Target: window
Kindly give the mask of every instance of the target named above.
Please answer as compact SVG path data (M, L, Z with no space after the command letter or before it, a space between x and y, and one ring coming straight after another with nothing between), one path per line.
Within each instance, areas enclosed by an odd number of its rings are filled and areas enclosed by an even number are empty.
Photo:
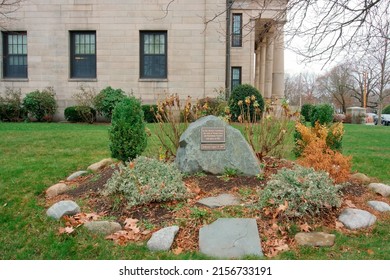
M3 78L27 78L27 32L3 32Z
M232 23L232 47L242 47L242 14L233 14Z
M70 78L96 78L96 31L71 31L70 34L70 39L71 43L70 54L71 55L70 60Z
M140 78L155 78L162 79L167 78L167 31L156 31L152 32L146 31L142 31L140 34L140 40L141 44L140 49Z
M241 67L232 67L231 72L231 90L235 90L234 89L236 86L241 84Z

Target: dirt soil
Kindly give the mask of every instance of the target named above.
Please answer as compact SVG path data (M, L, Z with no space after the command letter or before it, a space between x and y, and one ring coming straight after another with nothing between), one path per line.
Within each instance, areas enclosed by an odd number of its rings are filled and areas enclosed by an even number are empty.
M350 232L337 221L337 217L344 207L354 207L365 210L369 210L380 218L381 213L369 209L366 203L369 200L387 200L369 191L367 187L358 182L350 182L349 186L343 189L344 201L341 209L334 209L325 213L320 217L315 218L309 217L293 221L284 219L283 216L266 210L261 211L255 207L258 197L258 193L266 184L272 175L282 168L293 168L294 162L268 157L263 160L264 166L264 174L261 178L255 177L237 176L231 177L201 174L185 177L184 182L188 189L193 193L193 197L185 201L176 201L161 203L155 203L129 208L123 198L119 196L114 197L106 197L101 194L105 184L115 171L113 167L108 167L95 174L72 181L73 188L66 193L46 201L48 206L60 200L69 199L84 202L82 212L87 213L97 213L101 216L115 217L122 225L126 225L126 219L137 219L139 228L145 233L136 240L147 240L153 232L170 225L180 225L180 230L171 249L175 253L180 253L184 251L198 251L198 236L199 230L203 225L211 223L219 217L239 217L256 218L264 252L267 257L273 257L282 251L295 249L294 234L300 231L311 231L319 227L328 231L338 230L347 234ZM216 209L210 209L197 204L198 200L205 197L214 196L223 193L230 193L242 199L242 206L224 207Z

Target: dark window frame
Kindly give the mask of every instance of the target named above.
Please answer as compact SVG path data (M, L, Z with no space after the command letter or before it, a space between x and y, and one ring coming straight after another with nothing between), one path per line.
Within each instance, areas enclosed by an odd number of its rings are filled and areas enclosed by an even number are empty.
M12 79L18 78L27 79L28 77L28 40L26 31L14 31L10 32L2 32L3 42L3 78L7 79L11 78ZM10 37L11 39L12 42L10 42ZM16 41L13 39L16 38Z
M232 40L231 45L232 43L232 47L242 47L242 25L243 17L242 13L233 13L232 16L232 33L231 31ZM238 18L238 23L237 21Z
M237 85L241 85L242 81L242 67L240 66L233 66L235 67L231 67L231 91L235 90L234 89ZM238 79L234 79L234 70L238 70L239 72L239 77Z
M97 79L97 40L96 31L88 30L73 30L69 31L70 41L70 79ZM80 41L77 43L77 36ZM90 40L93 38L93 41Z
M140 32L140 79L167 79L168 75L168 31L154 31L144 30ZM162 44L161 42L161 35L164 39ZM149 63L149 68L147 69L146 63ZM153 38L153 42L149 41Z

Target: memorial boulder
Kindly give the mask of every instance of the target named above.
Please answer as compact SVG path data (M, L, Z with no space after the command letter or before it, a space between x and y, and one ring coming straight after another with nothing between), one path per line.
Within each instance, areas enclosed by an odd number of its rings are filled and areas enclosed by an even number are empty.
M253 176L260 174L262 171L258 160L252 148L247 142L239 130L236 129L217 117L213 116L205 116L190 124L186 131L182 135L180 139L180 143L175 160L180 170L185 173L191 174L199 172L203 172L217 175L224 173L226 168L237 170L238 174Z

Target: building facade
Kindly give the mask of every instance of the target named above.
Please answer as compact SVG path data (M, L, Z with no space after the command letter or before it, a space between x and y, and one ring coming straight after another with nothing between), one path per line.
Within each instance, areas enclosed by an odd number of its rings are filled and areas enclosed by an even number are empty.
M57 118L63 118L63 109L74 104L73 95L78 92L82 85L99 91L108 86L119 88L140 98L145 103L154 104L162 94L176 93L183 97L201 98L216 95L220 88L230 88L237 84L248 83L257 87L265 98L276 99L283 97L284 48L282 32L283 20L274 20L286 5L286 1L276 0L264 7L259 4L268 1L238 0L201 0L197 1L183 0L117 0L113 1L99 0L28 0L21 3L19 8L1 23L2 34L1 39L2 64L1 71L0 92L4 92L7 87L21 89L23 94L47 87L54 87L59 107Z

